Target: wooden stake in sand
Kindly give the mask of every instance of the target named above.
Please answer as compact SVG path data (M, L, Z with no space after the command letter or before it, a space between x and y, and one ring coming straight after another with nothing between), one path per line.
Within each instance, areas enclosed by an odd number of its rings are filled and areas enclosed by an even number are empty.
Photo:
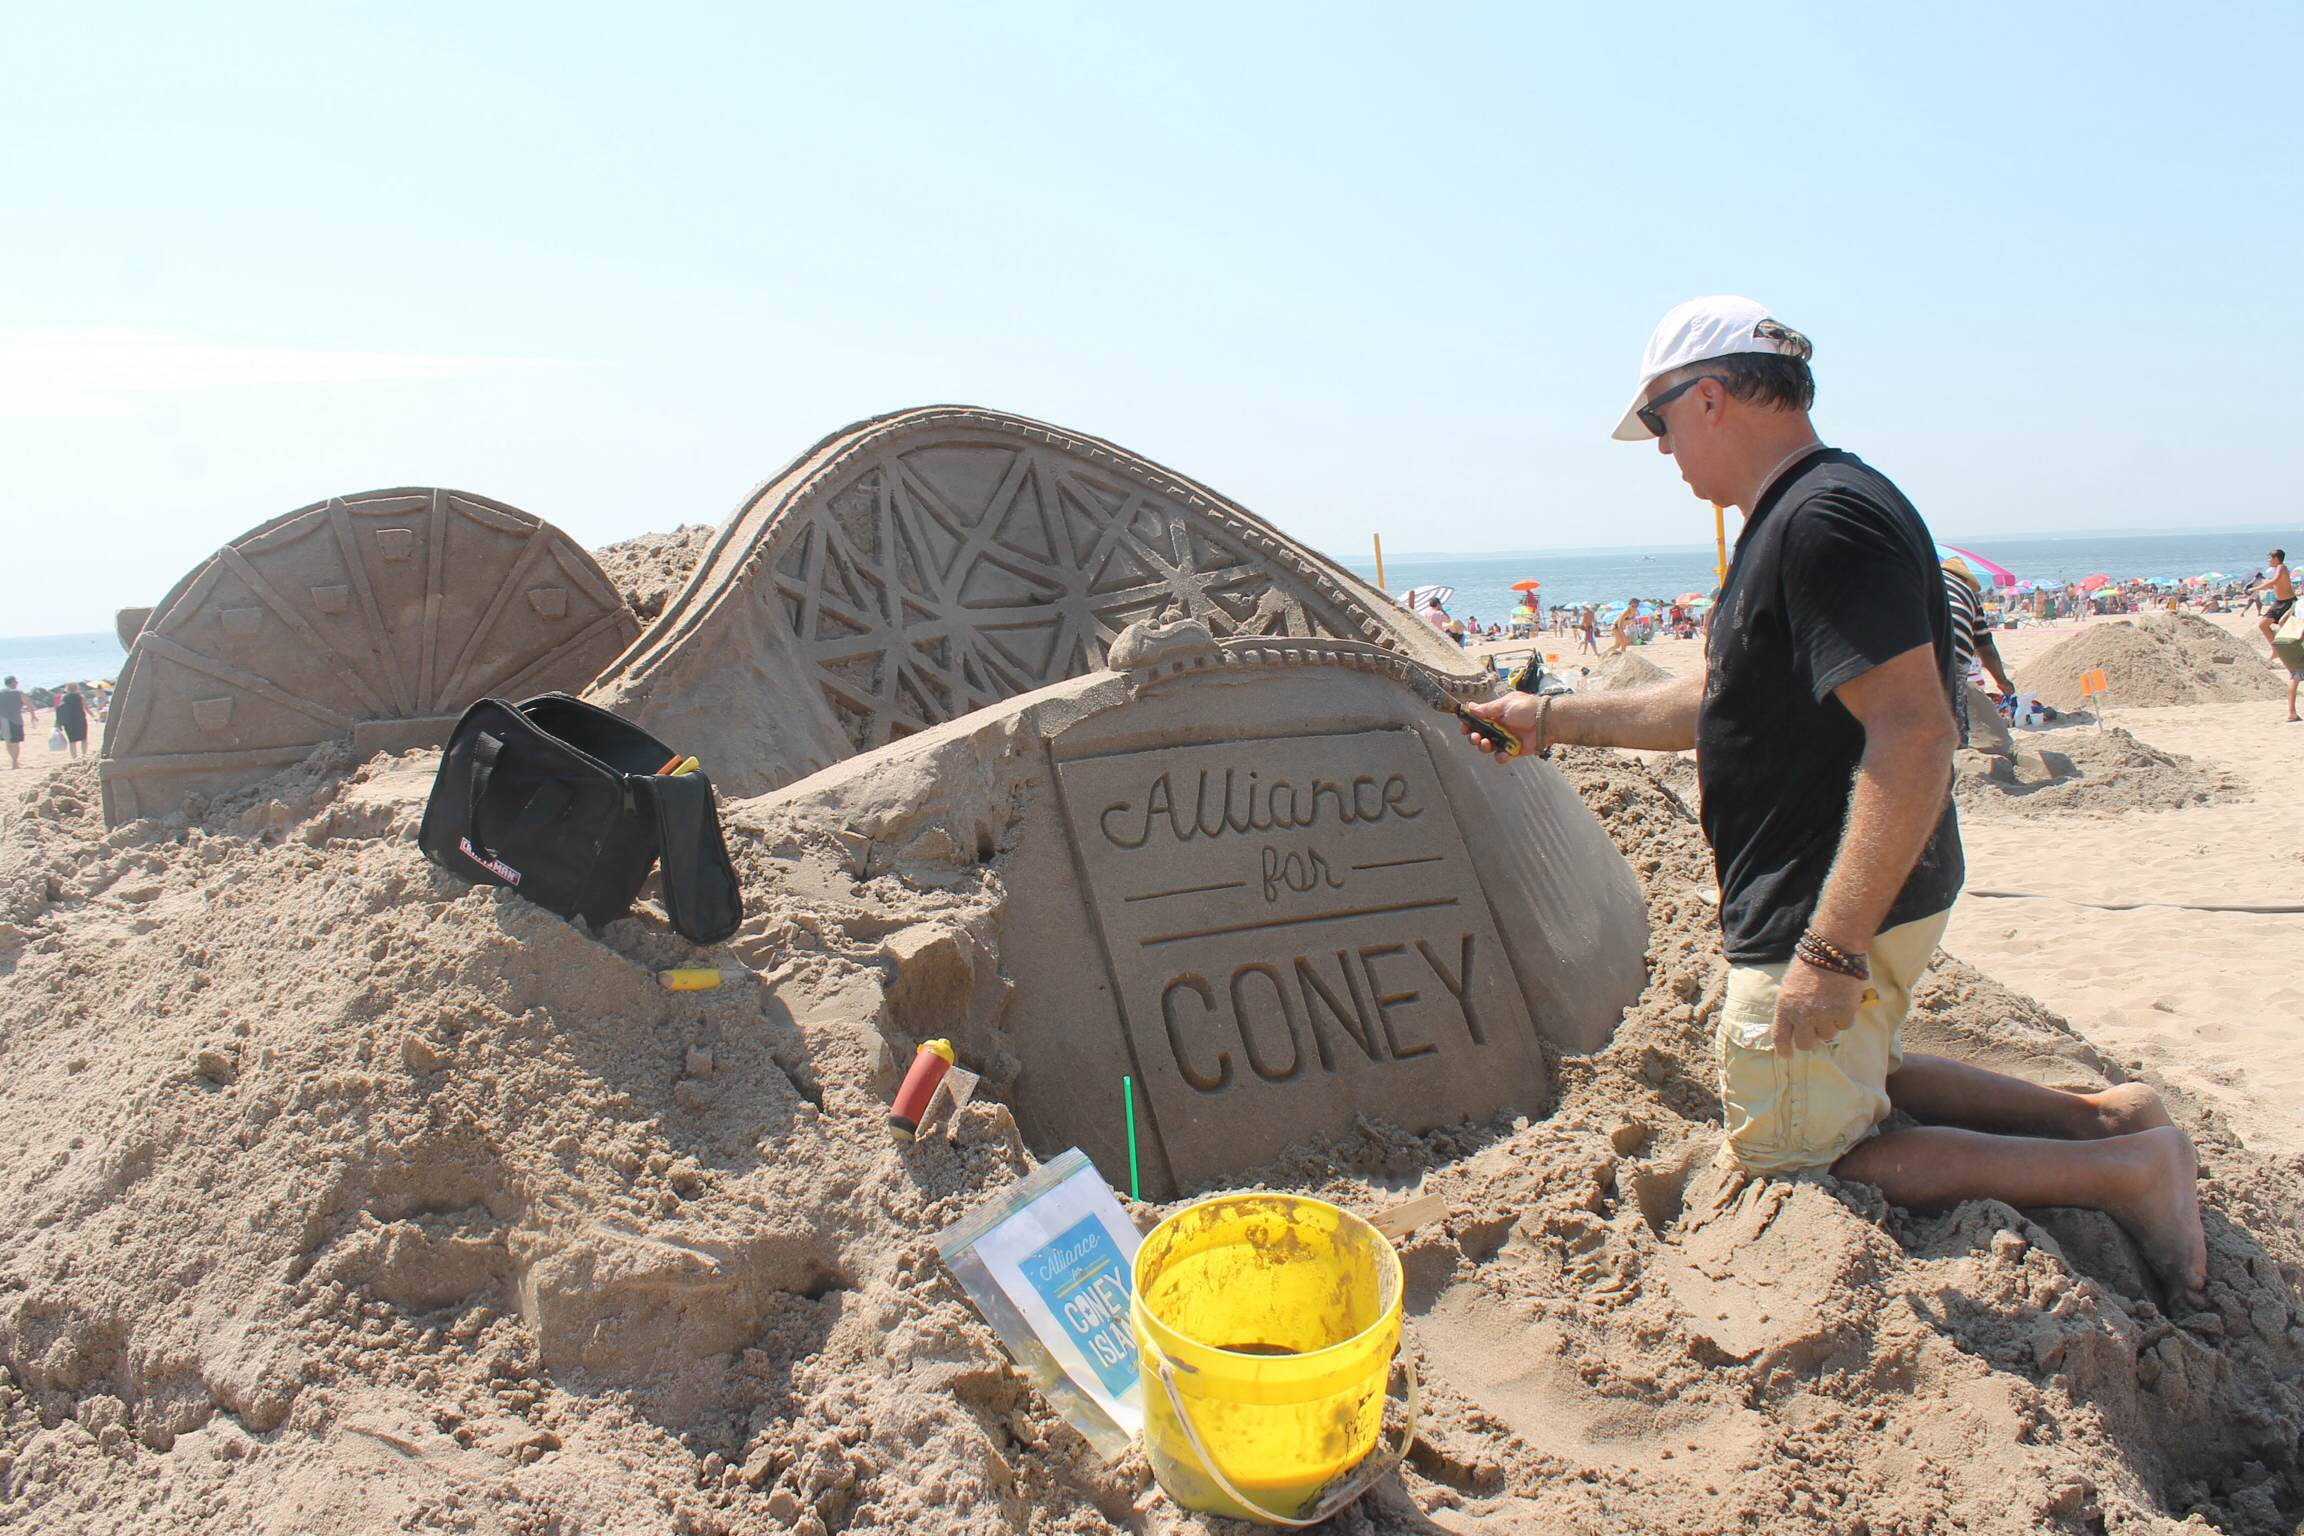
M1380 590L1384 589L1385 581L1381 548L1381 538L1380 533L1372 533L1374 549L1376 572L1376 584Z

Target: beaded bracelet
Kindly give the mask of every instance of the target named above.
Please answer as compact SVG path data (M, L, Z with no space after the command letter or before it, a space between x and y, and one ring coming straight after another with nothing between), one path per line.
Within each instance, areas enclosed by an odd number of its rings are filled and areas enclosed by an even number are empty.
M1852 954L1839 948L1810 928L1804 931L1795 943L1794 957L1814 968L1857 979L1868 980L1870 975L1867 958L1862 953Z

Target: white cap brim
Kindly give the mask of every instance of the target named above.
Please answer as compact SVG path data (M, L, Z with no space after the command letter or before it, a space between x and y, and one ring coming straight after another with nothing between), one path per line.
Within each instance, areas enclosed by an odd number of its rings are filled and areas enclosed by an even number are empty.
M1643 405L1646 387L1644 382L1611 435L1614 440L1631 442L1654 441L1656 436L1639 420L1638 412Z

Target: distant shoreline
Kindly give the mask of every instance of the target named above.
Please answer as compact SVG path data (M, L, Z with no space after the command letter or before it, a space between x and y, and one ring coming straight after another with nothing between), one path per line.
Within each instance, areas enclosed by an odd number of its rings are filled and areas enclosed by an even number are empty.
M2296 521L2199 528L2162 528L2120 531L2103 530L2081 533L1997 531L1987 532L1936 532L1939 542L1989 551L1993 544L2106 543L2135 539L2221 540L2229 536L2288 538L2295 542L2299 558L2304 558L2304 518ZM1616 557L1710 553L1715 547L1709 539L1682 542L1627 545L1564 546L1470 550L1385 549L1385 562L1410 561ZM1732 542L1742 514L1731 514L1726 530ZM1370 555L1354 555L1354 561L1369 561Z

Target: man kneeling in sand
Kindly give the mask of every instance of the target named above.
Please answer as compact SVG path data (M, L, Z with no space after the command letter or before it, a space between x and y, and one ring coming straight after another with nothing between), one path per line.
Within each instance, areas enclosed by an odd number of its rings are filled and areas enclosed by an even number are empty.
M2116 1217L2180 1298L2196 1301L2205 1283L2206 1249L2195 1191L2195 1150L2147 1087L2124 1084L2096 1094L2066 1093L1948 1059L1902 1054L1898 1029L1942 933L1965 870L1950 790L1953 636L1934 545L1917 512L1877 470L1818 441L1808 413L1814 394L1809 342L1746 298L1697 299L1668 313L1650 341L1633 404L1614 434L1671 455L1698 500L1739 507L1745 520L1711 626L1705 675L1634 690L1541 697L1514 692L1471 711L1502 722L1539 754L1557 743L1697 752L1702 826L1716 858L1729 978L1715 1039L1729 1148L1746 1171L1767 1175L1820 1170L1878 1186L1893 1203L1925 1211L1986 1197L2022 1207L2090 1206ZM1893 1106L1925 1124L1874 1134Z

